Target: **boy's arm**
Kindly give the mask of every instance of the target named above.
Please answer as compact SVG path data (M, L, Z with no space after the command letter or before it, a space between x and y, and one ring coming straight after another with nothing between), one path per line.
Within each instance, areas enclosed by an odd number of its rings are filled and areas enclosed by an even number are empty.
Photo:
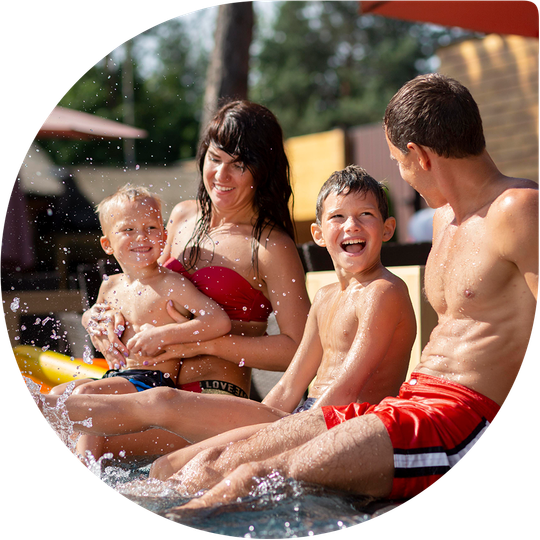
M266 405L287 412L292 412L299 403L304 393L316 374L322 358L323 352L318 330L317 317L316 313L317 309L318 296L316 296L308 316L302 340L288 368L280 380L262 401Z
M103 281L100 286L96 302L91 310L87 310L83 315L82 323L94 346L104 357L108 364L110 369L117 369L126 365L124 352L125 348L124 344L120 341L119 335L114 332L113 326L117 317L115 313L106 302L107 295L107 291L114 288L117 276L113 276L107 281ZM95 310L99 311L101 305L104 309L100 315L100 320L107 323L110 332L107 335L97 331L98 322L92 318L91 311ZM124 321L120 314L123 325Z
M318 398L313 407L318 407L326 405L345 405L356 401L363 387L375 372L387 354L395 332L402 317L402 313L406 308L404 304L406 297L396 286L388 282L378 282L373 284L376 288L368 301L356 306L358 325L355 337L338 375L332 385Z
M176 307L184 306L193 315L193 319L188 319L184 322L175 322L160 326L143 325L141 330L126 343L131 355L140 353L145 356L157 356L168 346L176 344L186 343L209 340L223 335L229 332L231 328L231 322L228 316L221 306L203 294L188 280L182 277L174 275L175 285L168 288L172 292L168 302L176 303Z

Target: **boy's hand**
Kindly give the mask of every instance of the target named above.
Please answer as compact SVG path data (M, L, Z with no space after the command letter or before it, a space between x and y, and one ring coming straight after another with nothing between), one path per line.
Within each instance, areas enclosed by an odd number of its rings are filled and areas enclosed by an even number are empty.
M125 327L125 322L121 313L114 311L108 304L96 304L90 310L90 320L86 328L92 342L96 349L103 354L108 363L110 368L116 368L123 367L127 364L125 360L129 352L126 346L122 343L120 339Z
M139 332L128 341L126 345L130 352L130 356L138 355L152 357L164 352L165 345L161 337L159 329L150 324L144 324L141 327Z

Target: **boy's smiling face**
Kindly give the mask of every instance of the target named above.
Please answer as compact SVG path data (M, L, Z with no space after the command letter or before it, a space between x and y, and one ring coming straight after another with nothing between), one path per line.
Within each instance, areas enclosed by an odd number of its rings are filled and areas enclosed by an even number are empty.
M380 265L380 254L382 242L387 241L393 236L395 228L395 219L391 217L384 221L380 212L376 198L372 192L365 193L359 193L340 194L330 193L324 202L321 224L312 224L312 234L315 241L319 246L326 247L333 260L336 271L342 270L348 273L360 273L367 272Z
M103 231L104 235L101 239L101 245L106 253L115 256L125 273L129 268L144 267L156 263L164 246L165 234L160 209L152 199L140 199L133 201L129 201L116 204L111 208L111 215L106 218L106 224Z

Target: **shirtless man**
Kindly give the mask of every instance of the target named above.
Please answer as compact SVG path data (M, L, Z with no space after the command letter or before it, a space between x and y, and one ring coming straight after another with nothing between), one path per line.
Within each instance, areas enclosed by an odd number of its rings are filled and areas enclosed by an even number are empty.
M401 176L437 210L434 221L433 247L426 266L425 293L440 318L410 380L403 384L399 399L386 399L374 408L354 403L344 407L325 407L299 416L290 416L233 445L202 452L180 472L191 479L190 489L214 487L182 508L196 508L230 502L248 494L260 478L273 473L333 489L397 500L414 496L437 479L466 453L492 420L508 394L521 365L532 330L538 287L538 191L535 182L503 176L487 153L479 110L468 90L454 80L433 73L410 80L391 100L385 114L384 125L391 156L399 167ZM432 453L433 446L441 447L443 451Z

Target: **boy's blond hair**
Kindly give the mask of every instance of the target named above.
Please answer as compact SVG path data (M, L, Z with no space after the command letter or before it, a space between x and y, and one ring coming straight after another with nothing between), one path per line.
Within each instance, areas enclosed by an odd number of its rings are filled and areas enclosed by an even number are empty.
M103 199L96 207L96 212L98 216L102 230L103 230L107 220L111 215L110 209L115 205L117 205L123 202L130 202L142 199L151 199L156 205L161 215L162 207L162 202L160 198L143 186L134 186L128 183L119 189L113 194Z

